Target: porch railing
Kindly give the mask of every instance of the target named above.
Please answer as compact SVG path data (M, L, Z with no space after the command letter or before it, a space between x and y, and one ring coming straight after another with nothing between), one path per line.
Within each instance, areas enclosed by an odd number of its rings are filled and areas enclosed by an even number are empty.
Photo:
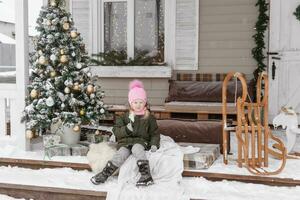
M17 95L17 91L16 84L8 83L0 83L0 136L10 135L13 136L13 134L17 132L16 127L19 127L20 121L20 119L18 119L17 115L19 111L17 110L18 106L16 106Z

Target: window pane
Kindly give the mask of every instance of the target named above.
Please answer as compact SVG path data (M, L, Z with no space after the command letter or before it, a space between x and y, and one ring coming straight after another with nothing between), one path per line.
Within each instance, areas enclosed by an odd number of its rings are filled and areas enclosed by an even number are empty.
M139 54L139 53L143 51L147 51L149 56L154 56L156 62L164 62L164 0L136 0L135 3L135 56Z
M126 36L127 30L127 3L125 2L107 2L105 3L104 4L104 50L105 52L114 50L121 51L126 51L127 47L127 34Z

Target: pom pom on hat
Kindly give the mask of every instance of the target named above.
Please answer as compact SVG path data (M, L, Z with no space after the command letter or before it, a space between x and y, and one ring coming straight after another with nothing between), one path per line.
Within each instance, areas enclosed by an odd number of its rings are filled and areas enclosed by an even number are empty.
M134 80L130 82L129 85L129 90L130 90L136 87L139 88L144 88L144 86L142 82L138 80Z
M138 80L134 80L129 83L129 87L128 100L130 104L134 101L138 99L140 99L144 101L145 102L147 102L147 97L145 89L144 91L144 86L142 82Z

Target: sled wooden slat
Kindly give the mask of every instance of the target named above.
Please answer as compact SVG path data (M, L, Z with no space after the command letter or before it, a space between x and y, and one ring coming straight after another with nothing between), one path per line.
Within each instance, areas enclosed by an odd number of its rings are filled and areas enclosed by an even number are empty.
M257 176L239 175L235 174L213 173L206 172L200 171L196 171L186 170L183 172L183 176L188 177L203 177L209 180L216 181L228 180L229 181L236 181L249 183L269 185L276 186L300 186L300 180L288 178L267 177L263 176ZM78 163L72 163L52 161L44 161L36 160L20 159L4 158L0 158L0 166L15 166L34 169L51 168L60 168L64 167L71 168L77 170L91 170L88 164Z
M49 187L36 186L28 185L14 184L0 183L0 194L4 194L15 198L36 199L47 199L64 200L68 199L69 200L105 200L107 192L95 191L86 190L72 189Z

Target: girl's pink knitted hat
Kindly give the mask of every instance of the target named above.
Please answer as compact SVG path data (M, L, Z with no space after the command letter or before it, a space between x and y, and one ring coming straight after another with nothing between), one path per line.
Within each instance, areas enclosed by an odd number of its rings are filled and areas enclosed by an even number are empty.
M147 102L147 95L145 89L144 91L144 86L142 82L138 80L134 80L130 82L129 85L128 100L130 104L135 100L140 99L144 101L145 102Z

